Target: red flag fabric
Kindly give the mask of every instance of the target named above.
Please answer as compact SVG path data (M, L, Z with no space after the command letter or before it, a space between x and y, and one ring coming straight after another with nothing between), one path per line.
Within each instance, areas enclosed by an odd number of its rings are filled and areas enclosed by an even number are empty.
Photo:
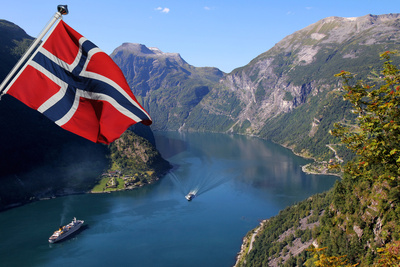
M123 73L110 57L88 40L69 26L64 21L60 20L46 39L19 73L5 90L4 92L18 99L30 107L37 110L63 128L94 142L108 144L118 138L130 126L138 122L148 125L152 123L150 116L138 102L129 87Z

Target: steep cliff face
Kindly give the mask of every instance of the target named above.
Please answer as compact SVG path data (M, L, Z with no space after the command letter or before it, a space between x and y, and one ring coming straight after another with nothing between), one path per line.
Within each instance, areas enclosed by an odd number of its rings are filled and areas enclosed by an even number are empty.
M356 18L329 17L307 27L286 37L267 52L262 54L253 60L246 66L235 70L223 80L222 86L231 89L244 107L237 117L235 123L242 123L249 120L251 124L245 132L259 133L262 128L268 124L268 119L273 118L280 114L289 112L308 101L310 97L318 95L321 91L332 90L338 87L333 75L344 69L357 73L361 76L377 63L379 53L397 48L400 40L399 30L400 24L400 14L394 14L377 16L369 15ZM308 121L310 128L313 121Z
M378 55L385 51L397 49L400 43L400 14L395 14L374 16L370 15L354 18L329 17L309 26L286 37L271 49L260 55L245 66L237 69L226 75L202 100L190 113L182 128L187 130L229 132L251 134L266 138L291 148L296 152L306 156L315 157L319 160L326 160L335 157L327 145L335 141L328 132L334 122L352 118L348 105L342 101L339 80L333 76L343 69L357 74L357 79L365 79L370 71L375 68L378 73L381 65ZM400 61L396 57L393 61Z
M312 155L317 151L307 151L306 146L315 147L327 154L329 150L326 146L331 140L320 141L320 137L325 135L333 121L332 114L336 113L335 119L341 120L346 116L345 107L339 103L340 95L336 89L340 87L334 75L344 69L356 73L361 79L373 68L380 65L378 55L384 51L396 49L400 42L400 14L395 14L375 16L371 15L355 18L330 17L317 22L286 37L271 49L260 55L245 66L234 70L229 74L225 74L215 68L197 68L190 65L181 58L179 54L162 52L156 48L148 48L143 45L126 43L119 47L112 53L112 57L122 69L133 91L154 119L153 129L228 132L252 134L271 139L277 142Z
M164 53L156 48L147 48L145 45L129 43L125 43L114 50L111 56L125 74L129 83L132 87L135 93L141 96L146 96L150 90L174 85L174 83L169 81L169 79L165 79L167 75L171 76L180 74L182 73L188 75L189 74L190 65L183 60L178 53Z

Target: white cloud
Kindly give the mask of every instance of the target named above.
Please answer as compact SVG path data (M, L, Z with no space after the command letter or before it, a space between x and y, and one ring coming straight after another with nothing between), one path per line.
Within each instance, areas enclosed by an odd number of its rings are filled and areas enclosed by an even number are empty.
M217 10L216 9L216 7L214 6L204 6L203 9L207 11Z
M170 9L166 7L162 8L164 7L158 7L154 10L159 11L162 13L169 13L170 11Z

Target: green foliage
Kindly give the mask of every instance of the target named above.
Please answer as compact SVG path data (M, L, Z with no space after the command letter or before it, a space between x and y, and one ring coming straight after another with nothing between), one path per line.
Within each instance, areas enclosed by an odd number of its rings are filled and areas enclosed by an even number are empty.
M1 60L0 69L0 80L2 80L16 63L18 59L22 56L32 42L33 38L29 36L20 28L16 25L12 23L5 20L0 20L0 56Z
M293 101L294 98L293 97L291 93L289 92L285 92L285 94L283 100L286 101Z
M363 266L371 266L376 259L376 253L378 248L384 244L398 238L396 235L400 221L399 217L395 212L398 208L393 201L389 200L387 192L389 192L391 187L387 183L381 184L367 180L360 181L352 178L346 175L344 179L336 184L333 191L333 200L329 210L320 218L320 226L316 230L317 241L319 245L327 248L325 254L327 256L341 256L345 255L351 264L359 263ZM398 191L398 185L393 185Z
M335 121L346 120L350 120L355 116L349 113L349 104L341 100L341 95L335 91L330 92L322 92L291 112L283 114L272 119L268 122L266 127L261 130L260 136L278 143L282 144L293 149L293 151L304 156L314 156L318 161L328 160L334 157L334 153L327 146L327 144L334 144L338 143L338 139L331 136L328 133L332 128ZM346 155L347 151L341 147L341 155ZM313 134L311 134L312 130L312 121L316 125Z
M120 52L112 54L112 58L122 70L134 94L140 99L143 106L150 114L153 118L152 130L178 130L186 121L193 110L209 93L221 78L224 74L217 69L208 67L202 68L198 68L191 66L185 62L177 55L155 55L150 53L145 55L132 53L130 50L125 51L121 48ZM147 49L144 45L140 49Z
M378 249L379 256L376 262L376 266L390 267L393 266L400 266L400 241L395 241L390 243L389 243L383 248Z
M349 267L356 266L359 264L348 264L347 261L346 256L329 256L325 255L324 250L326 250L326 248L313 248L309 250L312 252L314 260L312 265L319 267Z
M103 192L127 189L135 188L147 184L153 183L162 175L168 171L171 167L169 163L161 157L159 153L155 148L148 140L137 135L128 129L121 136L121 137L109 145L109 157L110 161L108 170L105 170L98 182L91 190L93 192Z
M393 65L390 59L390 52L384 52L381 57L385 60L382 73L371 78L368 84L363 81L352 83L353 74L343 71L336 76L344 78L344 98L350 102L357 117L357 124L351 124L343 122L336 124L332 134L340 138L345 145L358 156L343 167L345 174L342 181L336 184L333 191L333 200L331 208L320 220L321 224L318 234L318 243L327 247L326 256L347 255L351 264L359 263L363 266L371 266L376 260L376 253L382 245L399 239L399 233L400 217L397 212L399 211L399 173L397 149L399 149L398 138L398 117L399 95L397 91L400 81L400 73L397 67Z
M287 251L294 244L292 243L296 238L300 238L302 242L309 241L312 237L313 234L311 229L307 229L303 230L299 228L299 224L300 220L312 214L318 216L322 211L328 207L332 196L331 194L324 193L315 195L304 201L280 211L278 215L267 220L260 231L251 251L246 257L246 262L241 266L267 266L271 256L272 257L278 257L280 252L284 250ZM306 257L309 257L308 252L304 252L296 257L291 257L291 259L285 262L285 266L295 266L296 262L305 262ZM287 235L279 241L280 237L289 229L293 229L295 234L289 234Z
M256 99L261 99L265 98L266 94L266 89L260 84L262 83L259 83L255 92L255 95Z
M112 166L111 170L117 170L121 172L121 175L132 175L138 172L143 172L154 171L156 175L163 173L169 168L169 163L163 159L154 146L147 140L135 134L128 129L121 137L109 145L111 165Z
M381 74L376 76L371 79L369 84L361 80L355 83L351 84L353 76L350 72L343 71L336 76L342 77L344 81L345 99L352 103L354 113L358 114L358 126L350 126L339 123L335 124L335 128L332 132L333 135L339 137L344 144L358 156L356 160L346 166L346 171L353 176L359 176L377 179L397 179L400 175L400 144L397 139L400 135L400 113L399 109L400 101L400 72L398 68L392 64L389 56L391 52L386 52L381 55L384 60L385 58L384 68Z
M203 131L227 132L234 123L233 117L237 117L241 110L241 105L240 101L231 90L219 86L215 88L202 100L202 104L196 106L191 112L185 123L185 127L190 130Z
M281 266L292 266L294 260L308 266L397 266L400 258L398 240L400 240L400 186L399 159L398 150L399 124L400 72L397 67L393 65L389 57L392 53L386 52L382 56L385 61L382 73L371 78L368 84L362 81L351 84L351 74L347 72L341 72L338 76L344 77L344 96L355 112L354 117L350 116L338 117L338 122L332 133L357 156L343 166L344 175L342 180L337 182L332 190L327 193L320 207L325 212L320 216L316 217L313 209L313 215L308 218L309 222L318 221L320 225L309 231L297 229L294 236L305 240L310 239L310 234L323 249L314 250L314 256L302 253ZM290 240L278 241L280 235L288 228L299 223L294 214L304 213L308 210L299 212L302 203L283 211L277 216L269 220L267 225L257 241L255 246L258 250L251 251L247 258L251 266L267 265L269 257L275 257L281 253L286 246L284 242L289 244ZM325 114L321 108L318 113L313 113L312 116L319 119L319 128L324 120L324 116L315 116L319 114ZM332 93L332 102L341 103L338 93ZM329 102L325 102L323 107L329 107ZM334 146L339 150L339 145ZM290 222L291 226L286 225Z
M237 132L241 133L245 133L248 128L251 127L251 122L248 120L243 121L240 125L239 127L238 123L236 126L238 127L234 127L234 131Z

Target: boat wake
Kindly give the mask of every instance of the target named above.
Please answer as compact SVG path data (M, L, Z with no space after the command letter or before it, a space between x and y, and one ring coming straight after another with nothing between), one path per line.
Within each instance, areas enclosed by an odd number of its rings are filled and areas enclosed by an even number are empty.
M205 167L197 170L192 168L189 173L170 172L168 175L171 180L174 184L184 196L188 199L188 195L198 196L203 194L221 185L235 177L236 175L234 171L230 169L225 169L224 166L216 167L209 163Z

